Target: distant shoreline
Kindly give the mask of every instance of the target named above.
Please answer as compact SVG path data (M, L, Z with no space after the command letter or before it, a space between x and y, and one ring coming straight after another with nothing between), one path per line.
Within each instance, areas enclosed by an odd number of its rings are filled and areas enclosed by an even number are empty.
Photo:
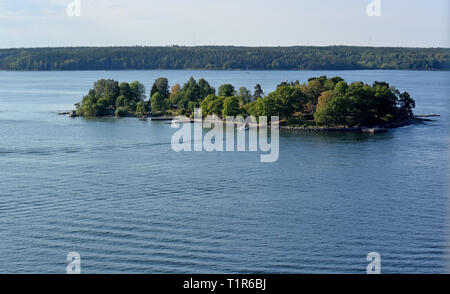
M230 70L361 70L415 70L446 71L450 70L450 48L375 47L334 46L250 47L220 46L208 46L186 47L181 46L161 47L65 47L0 49L0 70L25 71L63 71L86 70Z
M187 72L192 71L225 72L223 71L232 72L243 72L247 71L264 72L281 72L285 71L290 72L315 71L319 72L330 71L349 71L347 72L356 71L398 71L405 72L409 71L420 72L449 72L450 68L446 69L378 69L380 68L372 69L213 69L191 68L184 68L182 69L115 69L111 70L93 69L85 69L51 70L18 70L0 69L0 72L116 72L139 71L185 71Z

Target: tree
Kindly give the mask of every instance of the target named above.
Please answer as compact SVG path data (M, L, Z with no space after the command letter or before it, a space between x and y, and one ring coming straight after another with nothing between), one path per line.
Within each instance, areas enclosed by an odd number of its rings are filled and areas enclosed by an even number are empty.
M203 116L215 114L216 115L222 115L223 109L223 107L224 97L218 97L214 95L209 95L202 101L200 105L202 109Z
M101 79L97 81L94 84L93 90L95 94L95 97L104 97L104 93L105 87L107 81L105 79Z
M264 94L260 84L257 84L255 87L255 89L253 97L255 100L259 98L263 97Z
M205 79L200 79L197 84L199 89L199 93L200 97L199 98L203 100L203 99L209 95L215 95L216 90L215 89L215 88L210 85Z
M223 109L222 114L224 118L228 116L230 116L235 117L239 115L240 111L239 99L237 97L233 96L234 97L228 97L224 99L223 104Z
M108 99L109 103L112 105L116 104L115 103L116 98L120 95L120 91L119 84L117 81L111 80L107 80L104 89L104 98Z
M152 112L162 112L166 110L166 106L164 97L161 93L157 92L151 97L150 102Z
M329 118L328 110L328 106L330 102L333 97L333 92L331 91L326 91L325 93L324 91L320 97L319 96L316 112L314 115L315 120L318 125L329 125L331 122Z
M136 106L136 112L139 114L144 114L148 112L148 105L147 103L143 101L139 101Z
M121 82L119 86L120 90L120 95L128 99L132 99L133 97L134 96L129 83L125 82Z
M144 85L138 81L135 81L130 84L130 87L132 95L134 101L141 101L146 99L146 93L145 95L146 90Z
M152 98L154 94L158 92L164 97L162 98L169 98L170 93L169 90L169 86L168 79L166 78L160 78L156 79L152 87L150 95Z
M194 113L196 107L197 108L199 107L199 103L194 101L189 101L187 104L187 109L190 113Z
M241 107L251 102L252 96L251 91L249 90L245 87L241 87L238 91L237 97L239 100L239 104Z
M116 100L116 102L115 107L117 108L122 107L126 108L128 104L128 99L124 96L123 95L119 96Z
M325 91L327 92L323 92L320 97L319 97L316 111L318 112L322 111L326 109L332 97L333 92L331 91Z
M313 78L312 80L311 78L306 87L303 91L309 101L313 102L314 104L318 102L317 101L318 98L325 89L324 88L320 80L316 78Z
M95 106L97 102L96 96L88 95L83 97L81 105L78 109L77 112L78 115L86 116L87 117L91 117L96 116L96 113Z
M98 99L103 97L104 98L108 99L111 105L115 105L115 100L120 94L120 90L119 85L117 81L111 79L105 80L106 79L101 79L94 83L94 87L93 92L95 93L95 97Z
M271 107L276 108L273 112L282 118L286 118L290 116L296 112L303 111L304 106L303 105L307 100L306 96L302 92L299 87L293 86L281 86L276 89L276 91L271 93L266 97L261 99L266 100L269 96L271 99Z
M195 79L192 76L183 86L182 91L186 101L199 101L203 100L201 98L200 88L197 83Z
M409 93L405 92L399 95L399 114L401 119L407 119L413 117L413 110L416 106L415 101L411 98Z
M221 97L230 97L235 95L235 89L233 85L229 84L224 84L220 86L218 90L218 95Z
M127 115L127 110L123 107L118 107L115 111L115 116L118 117L122 117L126 115Z

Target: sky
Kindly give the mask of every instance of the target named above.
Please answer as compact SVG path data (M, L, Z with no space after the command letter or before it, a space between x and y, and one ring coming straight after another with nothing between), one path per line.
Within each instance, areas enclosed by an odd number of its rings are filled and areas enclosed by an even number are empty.
M79 46L155 46L178 45L192 46L205 45L266 46L317 46L340 45L371 46L430 47L450 47L449 34L450 1L444 0L184 0L0 0L0 48ZM370 5L369 14L380 14L373 16L369 16L366 8ZM80 4L79 16L76 7ZM374 4L379 1L380 7Z

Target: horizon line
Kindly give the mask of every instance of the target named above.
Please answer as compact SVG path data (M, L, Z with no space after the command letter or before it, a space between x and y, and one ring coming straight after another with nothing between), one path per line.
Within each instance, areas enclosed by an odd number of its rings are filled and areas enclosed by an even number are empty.
M450 47L426 47L404 46L378 46L356 45L308 45L268 46L261 46L239 45L181 45L173 44L171 45L109 45L99 46L97 45L93 46L87 45L65 46L42 46L20 47L0 47L0 50L28 49L53 49L76 48L134 48L138 47L145 48L174 48L178 47L185 48L193 48L212 47L245 48L305 48L309 47L316 48L344 47L365 48L384 48L407 49L450 49Z

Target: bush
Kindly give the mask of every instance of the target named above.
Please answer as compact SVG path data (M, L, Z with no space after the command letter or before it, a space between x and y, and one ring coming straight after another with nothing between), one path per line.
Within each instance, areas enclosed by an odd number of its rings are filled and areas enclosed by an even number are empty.
M123 117L127 115L127 110L123 107L118 107L115 111L115 116L118 117Z
M303 116L295 116L287 119L286 124L288 126L300 127L305 125L306 124L306 120L305 119Z

